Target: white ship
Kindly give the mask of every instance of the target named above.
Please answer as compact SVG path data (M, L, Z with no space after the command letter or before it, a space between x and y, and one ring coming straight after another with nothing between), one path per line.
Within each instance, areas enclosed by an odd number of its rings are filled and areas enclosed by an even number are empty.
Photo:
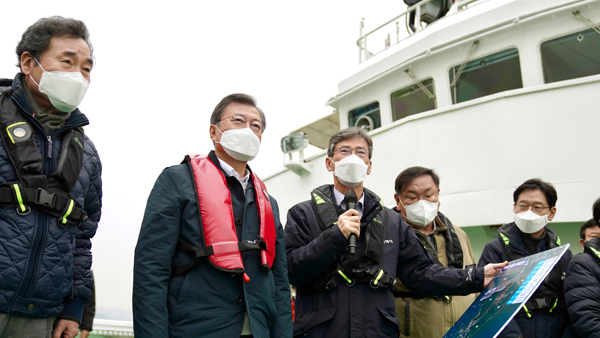
M496 237L497 226L514 220L512 194L515 188L527 179L537 177L554 184L558 192L557 215L550 225L575 252L581 251L578 241L580 225L591 217L591 205L600 195L600 161L595 148L600 121L600 0L457 0L446 15L436 20L440 0L424 0L370 32L361 32L358 42L359 66L353 74L339 83L339 92L325 103L334 108L334 113L294 131L281 141L285 153L284 168L265 179L269 191L278 199L284 224L287 210L296 203L308 199L311 189L332 182L332 174L325 170L326 146L331 135L341 129L355 125L369 129L374 142L373 171L364 184L379 195L387 206L394 206L394 180L403 169L417 165L433 168L441 177L441 211L469 233L474 252L478 257L486 242ZM406 38L401 36L411 12L415 13L415 32ZM301 148L307 143L323 150L305 159Z

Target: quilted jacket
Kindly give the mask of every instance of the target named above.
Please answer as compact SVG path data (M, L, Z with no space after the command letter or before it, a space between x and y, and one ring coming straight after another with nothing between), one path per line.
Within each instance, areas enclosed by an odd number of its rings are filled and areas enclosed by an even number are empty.
M16 213L15 208L0 206L0 312L36 318L44 318L58 315L63 318L80 321L85 302L90 298L93 282L90 270L92 260L90 239L95 234L101 211L101 162L93 143L86 136L84 142L84 154L82 167L78 179L71 192L71 197L77 201L88 215L88 219L79 226L70 225L63 229L58 226L56 218L32 208L29 214L22 216ZM0 79L0 106L4 109L15 109L23 115L33 127L37 146L43 158L43 173L49 177L58 163L65 129L82 127L88 124L88 119L76 109L62 127L51 131L47 136L26 102L20 79L22 74L18 74L14 80ZM0 139L0 184L15 182L17 177L4 145ZM10 100L10 105L4 100Z

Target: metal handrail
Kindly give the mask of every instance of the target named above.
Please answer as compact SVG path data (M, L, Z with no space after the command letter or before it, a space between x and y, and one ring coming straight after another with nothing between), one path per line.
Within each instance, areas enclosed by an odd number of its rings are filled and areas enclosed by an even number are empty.
M417 33L423 29L421 26L421 8L433 0L423 0L416 4L407 8L405 11L391 19L365 34L362 31L364 27L364 17L360 24L360 36L356 43L359 48L359 64L377 54L380 52L374 54L368 51L367 46L367 37L387 26L395 21L398 26L398 21L401 17L405 17L412 12L415 12L415 26L417 31L414 33ZM463 0L461 1L456 1L453 6L450 13L465 9L467 5L478 0ZM399 34L399 29L397 27L396 31L397 35L397 39L396 43L400 43ZM392 45L390 41L386 41L385 47L387 48Z

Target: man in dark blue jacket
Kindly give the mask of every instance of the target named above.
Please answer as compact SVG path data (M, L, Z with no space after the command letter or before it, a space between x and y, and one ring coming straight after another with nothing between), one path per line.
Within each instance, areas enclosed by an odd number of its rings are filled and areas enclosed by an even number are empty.
M210 136L216 148L200 161L207 173L199 176L191 159L186 157L186 163L166 168L157 180L149 197L135 253L133 300L134 328L136 338L173 338L196 337L225 338L249 336L260 338L290 338L292 331L291 302L285 254L285 242L276 201L270 197L247 163L257 155L266 123L265 116L257 106L253 97L243 94L232 94L221 100L211 115ZM224 251L235 251L239 246L243 266L235 271L225 267L216 257ZM262 255L271 250L274 244L275 259L269 269L264 263ZM224 234L235 240L233 249L217 250L227 244L216 237ZM263 217L264 206L261 201L271 204L272 216ZM260 250L251 249L258 243L267 244ZM272 241L263 231L273 230ZM218 198L212 208L203 207ZM251 248L242 252L244 246Z
M506 264L496 264L483 268L476 269L474 265L464 270L444 268L433 263L418 240L413 229L396 212L384 207L381 199L373 192L363 187L363 182L371 170L372 140L364 130L357 128L347 128L331 136L326 163L327 170L334 173L334 184L317 187L311 194L311 200L297 204L289 210L285 230L290 283L297 288L296 313L294 324L294 336L323 337L399 337L400 327L395 311L394 296L392 292L396 276L411 289L427 294L444 295L464 295L481 290ZM349 246L351 235L357 236L355 253Z
M42 18L24 32L16 50L21 72L12 80L0 80L0 255L0 337L74 337L77 333L84 306L92 291L90 239L95 234L101 211L101 163L93 143L83 133L83 126L88 125L88 120L77 108L87 89L93 64L88 30L82 21L58 17ZM52 325L55 318L59 320L52 334Z
M495 262L510 261L548 250L561 245L560 237L546 224L555 217L557 196L555 188L550 184L539 179L530 179L518 187L513 194L515 221L504 225L498 230L499 238L486 244L479 260L479 266ZM569 322L564 299L563 284L564 276L573 253L569 250L565 254L512 321L505 328L498 337L505 338L515 338L519 337L532 338L560 338Z
M565 282L565 297L569 314L574 330L578 337L583 338L600 338L600 237L593 237L589 236L585 238L584 247L584 252L574 256L569 265ZM594 203L593 210L596 230L600 224L600 198Z

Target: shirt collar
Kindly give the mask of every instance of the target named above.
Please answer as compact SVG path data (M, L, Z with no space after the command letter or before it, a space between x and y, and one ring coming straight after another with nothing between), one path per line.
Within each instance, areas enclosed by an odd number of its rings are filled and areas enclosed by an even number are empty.
M334 196L336 200L336 204L342 206L342 209L346 210L346 206L343 202L345 197L345 195L340 192L336 189L334 187ZM362 217L363 213L364 197L365 195L363 190L363 193L361 197L358 201L356 206L356 210L359 212L360 217Z
M247 170L247 174L244 177L240 178L238 173L237 172L234 168L224 161L217 157L221 166L221 167L225 173L229 176L233 176L234 177L243 184L248 182L250 170Z

